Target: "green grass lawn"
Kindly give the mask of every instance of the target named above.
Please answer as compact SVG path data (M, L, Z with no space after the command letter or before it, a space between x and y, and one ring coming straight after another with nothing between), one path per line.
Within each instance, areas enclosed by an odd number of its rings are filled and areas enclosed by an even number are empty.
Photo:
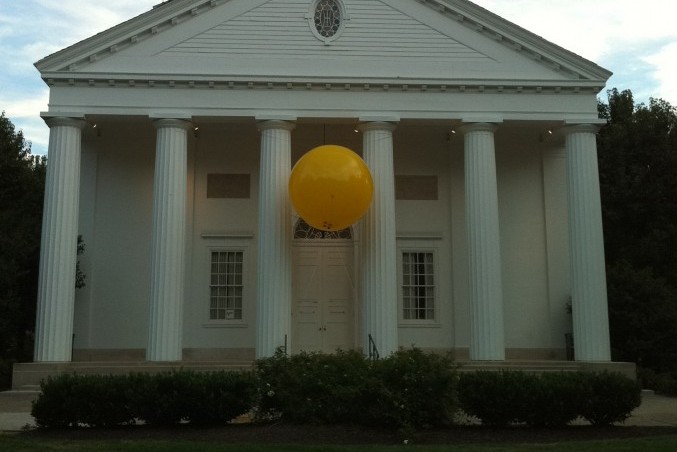
M220 444L211 442L193 441L129 440L77 440L37 438L14 434L1 434L0 439L0 451L123 451L155 452L164 451L249 452L332 452L353 451L377 452L413 450L420 452L439 452L443 451L466 452L498 452L537 451L560 452L629 452L633 451L670 452L677 451L677 436L599 441L574 441L549 444L459 445L425 445L405 444L394 446L386 446L274 445L267 444L255 445Z

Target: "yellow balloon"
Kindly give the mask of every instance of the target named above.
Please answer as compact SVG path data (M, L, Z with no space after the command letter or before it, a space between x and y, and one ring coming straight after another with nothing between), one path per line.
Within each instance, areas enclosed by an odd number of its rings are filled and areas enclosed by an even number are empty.
M310 225L318 229L328 231L337 231L352 225L365 214L371 202L373 193L373 182L371 174L365 162L354 152L346 147L335 145L324 145L315 148L301 157L292 170L289 182L289 191L291 200L298 214Z

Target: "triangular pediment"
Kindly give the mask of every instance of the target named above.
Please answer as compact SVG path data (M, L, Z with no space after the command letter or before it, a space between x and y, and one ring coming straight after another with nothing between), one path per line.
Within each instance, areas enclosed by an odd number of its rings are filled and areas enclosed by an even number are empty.
M81 77L117 79L227 80L260 79L308 80L313 79L364 81L410 81L414 83L458 81L471 83L540 84L570 82L588 82L600 85L610 76L609 72L498 17L466 0L340 0L343 9L342 28L330 42L313 31L313 0L171 0L147 13L46 58L36 64L44 78Z
M220 58L243 56L279 59L331 59L360 61L376 59L389 59L450 61L486 59L490 57L407 15L378 0L345 1L346 9L345 24L333 41L325 41L313 31L313 23L309 23L309 7L313 2L304 1L290 2L284 0L271 0L262 5L174 45L158 54L162 56L173 56L190 57L197 53Z

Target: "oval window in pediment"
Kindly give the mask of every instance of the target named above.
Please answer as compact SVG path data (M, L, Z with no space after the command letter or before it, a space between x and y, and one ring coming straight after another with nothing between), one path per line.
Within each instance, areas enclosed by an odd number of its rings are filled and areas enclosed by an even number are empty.
M314 0L312 8L308 17L311 27L318 38L326 42L334 40L339 34L343 25L345 17L343 6L339 0Z

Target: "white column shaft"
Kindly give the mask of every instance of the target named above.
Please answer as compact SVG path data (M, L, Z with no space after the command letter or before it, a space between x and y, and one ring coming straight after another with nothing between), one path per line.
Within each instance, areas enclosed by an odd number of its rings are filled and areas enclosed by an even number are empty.
M502 284L498 204L494 139L495 125L480 123L465 126L465 210L468 247L469 281L469 298L471 318L470 359L475 360L505 360Z
M398 350L397 273L395 199L393 153L393 124L374 122L362 125L363 137L363 157L371 172L374 184L373 203L363 219L362 235L360 239L362 300L363 306L363 349L368 351L369 343L368 336L371 335L381 356L386 356Z
M72 356L72 343L78 222L81 146L81 131L85 124L83 120L68 118L53 118L46 121L50 128L50 133L42 228L38 297L34 359L39 362L60 361L70 361Z
M291 169L291 133L295 125L282 121L266 121L259 124L261 140L259 194L259 212L257 278L257 309L256 354L257 358L272 356L278 347L284 347L286 338L287 349L291 351L291 224L288 186Z
M575 358L580 361L610 361L610 347L603 233L596 142L596 127L591 125L581 125L568 128L566 138L567 160L567 173L569 189L569 222L572 300Z
M187 157L187 138L191 123L181 120L165 119L154 122L157 128L153 213L153 232L151 246L151 283L148 345L146 355L148 361L178 361L182 359L182 330L185 260Z

